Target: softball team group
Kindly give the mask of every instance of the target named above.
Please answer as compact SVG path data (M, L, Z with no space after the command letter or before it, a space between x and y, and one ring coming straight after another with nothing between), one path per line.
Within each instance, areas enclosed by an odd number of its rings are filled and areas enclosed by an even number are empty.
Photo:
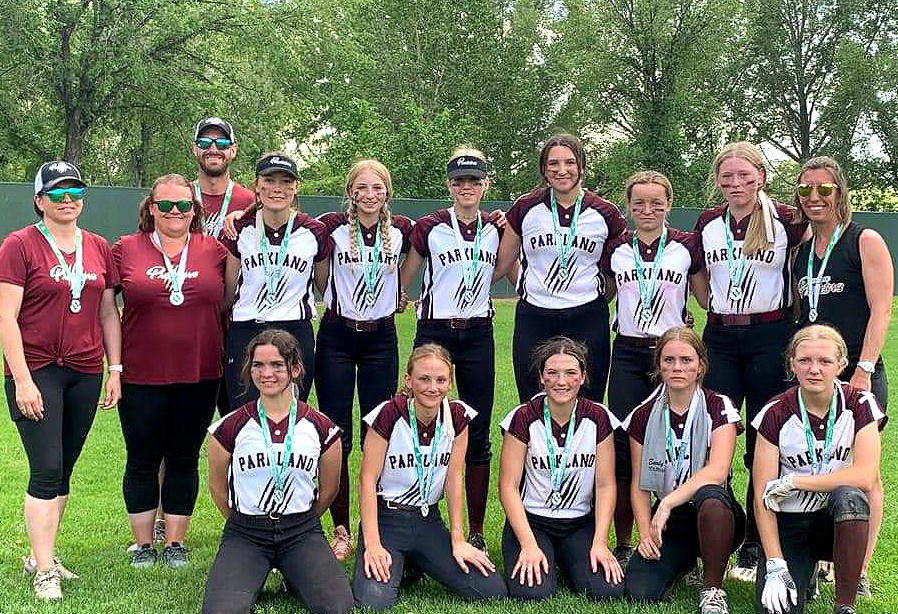
M633 174L623 190L632 231L617 206L583 187L586 157L578 138L562 133L549 139L538 157L544 185L517 199L506 213L480 211L489 183L485 154L467 145L453 151L445 169L451 205L413 221L390 212L392 185L389 170L372 158L355 163L345 181L346 210L313 218L298 210L296 163L282 152L262 155L250 190L232 182L227 170L238 149L231 124L213 116L196 125L193 149L199 168L196 182L175 174L159 177L138 209L139 229L112 245L77 225L87 188L77 167L59 160L41 165L34 182L37 223L9 234L0 248L0 338L5 354L6 398L31 468L24 509L31 551L23 560L38 599L60 599L62 581L78 578L55 557L55 542L66 505L72 471L93 421L107 363L101 407L117 406L126 448L123 494L134 539L133 567L189 565L185 540L198 494L198 456L207 431L211 498L226 520L204 596L204 613L249 613L271 570L280 570L286 590L313 613L342 613L358 606L379 610L394 606L405 583L424 573L463 599L548 599L561 583L594 600L662 601L687 573L701 583L699 612L728 613L723 583L731 553L738 552L730 578L756 582L756 612L802 613L829 561L835 574L835 613L852 614L856 597L870 592L867 572L883 513L879 433L886 421L887 387L881 353L890 317L893 271L882 236L851 221L847 182L835 160L815 157L800 170L792 205L775 202L764 192L766 170L757 147L739 141L718 153L711 177L724 203L703 213L691 233L667 226L674 191L666 176L650 170ZM518 290L511 354L520 404L503 417L498 493L506 518L501 540L504 578L489 555L483 527L489 491L495 374L491 283L506 276ZM395 314L407 308L409 287L421 273L414 346L400 381ZM356 387L362 421L357 533L351 525L350 462ZM744 431L750 480L744 508L730 485L737 438ZM688 295L709 311L702 338L692 330ZM329 508L335 529L328 545L319 518ZM314 337L315 290L326 308ZM354 573L347 579L341 563L355 552ZM314 381L319 410L305 403Z

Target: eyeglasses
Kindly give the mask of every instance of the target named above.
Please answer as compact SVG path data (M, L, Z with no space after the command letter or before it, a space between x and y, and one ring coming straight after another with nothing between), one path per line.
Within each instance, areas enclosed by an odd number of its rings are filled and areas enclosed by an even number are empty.
M82 200L86 192L86 188L82 187L72 187L70 188L56 188L48 190L44 192L52 202L57 203L62 202L65 196L68 195L72 201Z
M199 137L194 141L197 147L203 150L209 149L215 143L216 148L220 150L226 149L232 145L233 141L227 138L219 138Z
M154 203L159 211L166 213L171 212L175 208L182 213L187 213L195 206L191 200L181 200L177 201L165 200L155 200Z
M820 197L829 197L834 191L838 189L838 185L833 183L822 183L817 185L807 184L799 184L796 186L796 190L799 196L805 198L809 197L816 187L817 193Z

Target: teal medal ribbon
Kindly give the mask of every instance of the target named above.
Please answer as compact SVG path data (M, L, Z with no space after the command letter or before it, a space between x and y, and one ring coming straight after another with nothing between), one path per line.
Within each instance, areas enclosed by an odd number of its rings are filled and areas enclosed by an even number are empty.
M581 190L574 204L573 209L574 209L571 222L566 233L562 232L559 218L557 201L555 195L554 188L550 193L550 201L556 250L559 264L559 271L558 276L563 282L567 279L570 273L569 266L569 262L575 239L577 226L584 194Z
M728 295L731 301L740 301L743 297L743 291L741 285L744 278L746 262L744 254L740 254L739 258L736 258L735 253L734 239L731 228L731 218L729 209L727 208L724 220L724 225L725 237L727 245L727 264L730 280Z
M280 505L284 501L286 486L286 479L289 471L293 445L293 438L297 413L297 403L294 398L290 403L287 431L284 442L284 448L279 464L273 448L272 440L265 410L260 398L256 404L257 412L264 443L266 447L266 453L274 484L273 498L276 505Z
M256 215L256 228L258 252L264 269L266 288L266 301L270 307L276 303L277 286L283 274L283 266L285 262L289 243L293 230L293 225L296 215L296 211L291 211L285 229L273 266L269 261L270 242L267 237L266 229L263 219L261 209Z
M369 307L373 306L376 300L376 295L375 291L380 263L380 255L382 247L382 235L379 223L375 229L375 239L373 247L369 251L369 257L367 260L364 254L365 246L360 223L356 221L355 226L357 243L360 249L360 257L362 261L365 288L364 301L365 306Z
M154 231L152 235L152 240L154 244L161 252L168 276L170 287L169 302L175 306L179 306L184 303L183 284L186 278L186 267L190 238L190 234L187 235L187 241L181 255L178 267L176 269L163 249L158 232Z
M75 315L81 311L81 295L86 282L86 278L83 268L83 236L80 228L75 227L75 261L74 266L70 268L50 231L42 219L34 225L47 241L70 287L71 298L69 309Z
M637 312L637 318L647 323L652 319L652 306L656 291L657 273L656 269L660 264L666 246L667 232L667 227L662 225L662 231L659 240L658 248L652 268L648 274L641 256L637 234L634 231L632 245L637 276L636 274L640 297L640 308Z
M234 187L234 183L231 179L228 184L218 213L213 215L208 219L204 221L203 229L205 234L214 237L218 237L222 230L229 205L231 201ZM199 181L195 180L193 184L195 200L202 204L203 200Z
M669 402L665 402L663 410L664 421L666 432L666 450L674 469L674 478L673 482L675 487L681 473L686 460L686 452L689 446L691 439L692 424L696 409L691 406L687 409L687 415L682 437L678 446L674 448L674 440L675 436L671 424L670 413L672 410Z
M480 249L482 234L482 219L478 209L476 219L476 232L473 243L473 254L470 261L463 270L463 276L464 290L463 297L466 304L472 304L475 298L474 287L474 283L481 266L480 257ZM455 236L456 245L460 253L464 255L465 247L465 241L461 231L457 215L453 206L448 209Z
M810 322L815 322L819 315L818 308L819 300L821 293L824 273L833 250L843 231L843 226L837 226L833 231L826 248L821 262L820 269L815 277L813 273L813 264L815 257L815 252L814 239L811 239L807 265L807 296L810 308L808 317Z
M543 400L543 413L546 444L549 456L549 467L552 491L550 497L551 506L558 508L562 501L562 496L561 492L568 459L571 451L576 419L576 408L577 400L575 399L575 404L568 422L567 432L564 445L562 449L560 463L556 462L557 447L553 434L548 395Z
M413 398L408 398L408 405L409 421L412 434L413 451L415 459L415 466L419 496L422 502L420 512L423 517L427 517L429 513L429 500L436 470L438 448L442 438L444 424L438 416L434 418L437 422L435 426L435 431L428 458L430 464L425 470L419 436Z
M812 474L817 474L821 473L824 467L828 465L833 456L832 447L832 441L834 430L835 418L838 392L834 387L839 385L837 382L834 386L833 395L829 405L822 458L818 461L816 455L814 442L815 438L810 423L807 410L801 394L800 390L797 391L798 403L804 429L808 451L811 462L811 468Z

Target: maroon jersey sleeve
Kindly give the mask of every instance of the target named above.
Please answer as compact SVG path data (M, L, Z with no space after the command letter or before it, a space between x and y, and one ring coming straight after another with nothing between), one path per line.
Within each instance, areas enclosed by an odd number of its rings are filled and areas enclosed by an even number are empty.
M589 198L589 202L600 212L605 219L608 230L608 241L623 234L627 229L626 220L621 212L615 204L591 192L586 192Z
M457 401L450 401L450 411L456 436L460 435L468 426L469 422L469 419L466 414L466 406Z
M848 384L843 382L842 384L845 398L846 408L850 410L854 414L855 432L856 433L871 423L877 421L873 411L875 410L876 415L882 413L875 396L871 393L853 387Z
M532 401L525 404L520 405L514 410L514 414L507 430L508 433L516 439L529 446L530 440L530 425L533 421L533 412L531 406Z
M650 400L638 407L631 415L627 430L629 437L641 445L644 445L645 433L648 419L651 413L654 400Z
M321 215L316 219L324 225L329 235L332 233L339 227L346 222L346 214L341 212L329 212Z
M779 446L779 434L787 421L792 414L791 407L787 396L790 390L773 398L762 410L765 412L757 430L758 434L774 446Z
M410 248L410 237L414 225L411 219L402 215L391 215L391 224L400 230L403 239L400 253L407 254Z
M369 427L387 441L389 441L393 430L398 420L402 418L406 404L405 397L398 395L385 403L376 417Z
M18 233L14 233L7 236L0 247L0 282L4 282L24 288L27 276L27 272L26 253L24 243L21 237Z
M440 221L434 212L419 219L415 224L410 234L410 242L415 251L424 258L428 258L430 254L428 243L428 236L431 229Z
M732 424L736 427L737 435L741 435L745 429L738 412L731 400L727 397L716 392L706 389L704 392L707 408L711 418L712 424L711 428L712 432L718 428L728 424Z
M548 188L539 188L527 194L520 196L511 206L506 215L507 225L520 237L522 233L522 226L524 217L529 209L544 199L548 193Z
M702 234L705 227L713 220L722 215L723 207L719 207L702 212L696 221L693 231L696 235L697 247L700 257L701 268L705 268L705 262L704 255L705 251L703 243L703 238Z
M318 246L314 261L319 262L330 257L333 247L333 243L330 239L330 235L324 224L305 213L299 212L294 222L294 229L301 226L310 230L313 234L317 242Z
M230 254L239 259L241 256L238 250L238 239L227 238L223 233L218 240L227 250ZM239 220L235 224L235 230L238 238L239 236L247 227L255 225L255 215L246 214Z
M611 267L611 260L615 250L625 243L632 241L632 231L626 231L620 235L611 239L605 243L599 265L601 271L610 277L614 278L614 273Z
M609 419L607 409L599 403L585 399L578 400L578 414L582 415L586 419L591 419L596 425L596 443L597 445L603 441L613 433L613 428Z
M782 221L787 234L789 247L795 247L801 243L808 225L807 221L799 223L794 223L795 215L796 211L794 207L780 202L775 202L775 207L778 215Z
M251 418L250 410L255 410L255 403L253 402L241 407L226 416L219 424L212 435L222 446L229 454L233 454L237 435Z
M314 426L319 436L319 440L322 454L337 442L339 442L342 431L329 417L309 406L305 416Z
M675 230L673 236L673 240L679 242L686 248L690 255L691 261L688 273L690 275L694 275L702 270L704 260L701 245L701 238L700 233Z

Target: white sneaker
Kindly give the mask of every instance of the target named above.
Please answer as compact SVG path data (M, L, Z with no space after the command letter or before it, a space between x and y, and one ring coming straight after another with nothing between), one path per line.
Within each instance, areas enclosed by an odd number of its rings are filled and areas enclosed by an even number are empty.
M699 606L701 614L729 614L728 605L726 599L726 593L722 589L713 587L701 591Z
M44 600L58 600L62 598L61 583L61 574L57 565L49 570L44 572L36 571L33 581L33 585L36 598Z
M26 576L35 574L37 570L37 564L35 558L27 556L22 556L23 566L23 575ZM53 558L56 567L60 573L61 579L66 580L72 580L79 579L78 575L64 567L57 556Z

